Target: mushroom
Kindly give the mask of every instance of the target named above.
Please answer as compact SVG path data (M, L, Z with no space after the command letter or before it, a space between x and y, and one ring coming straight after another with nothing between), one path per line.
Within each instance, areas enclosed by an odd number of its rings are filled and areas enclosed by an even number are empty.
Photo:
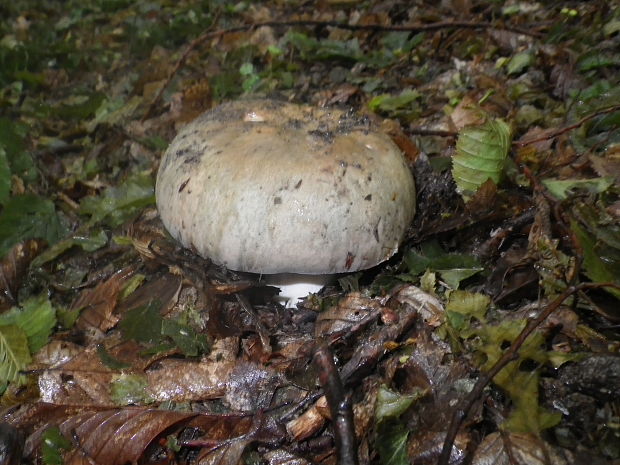
M280 293L291 304L308 293L317 291L326 283L327 276L370 268L386 260L396 252L415 211L415 189L413 177L400 151L387 135L376 131L373 123L366 117L343 111L262 99L227 102L206 112L184 127L172 141L161 161L156 184L157 205L164 225L172 236L201 255L231 270L269 275L276 274L286 284L308 281L315 286L309 290L303 288L297 296ZM279 285L270 278L270 284Z

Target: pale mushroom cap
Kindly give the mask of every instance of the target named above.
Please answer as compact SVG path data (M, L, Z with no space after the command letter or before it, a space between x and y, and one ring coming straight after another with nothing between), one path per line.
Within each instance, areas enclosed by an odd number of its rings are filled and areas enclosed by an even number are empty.
M337 110L324 109L269 100L242 100L224 104L205 113L182 129L171 143L162 159L157 178L156 197L161 219L171 235L183 244L215 262L233 270L260 273L293 273L316 274L347 272L369 268L387 259L395 253L415 212L415 189L412 175L398 147L384 134L375 132L367 119Z

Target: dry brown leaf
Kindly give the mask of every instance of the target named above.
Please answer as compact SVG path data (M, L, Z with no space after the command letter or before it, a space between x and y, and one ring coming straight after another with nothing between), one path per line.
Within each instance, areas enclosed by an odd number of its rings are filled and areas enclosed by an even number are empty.
M25 276L31 261L41 252L45 245L45 241L37 239L31 239L15 245L11 249L5 257L0 263L0 311L8 309L17 304L17 292Z
M63 405L102 406L111 407L116 405L110 396L111 383L118 376L118 372L105 365L100 358L96 345L92 345L60 366L46 370L39 376L39 388L42 401ZM105 343L105 350L112 357L119 361L129 365L139 372L143 369L148 361L139 357L140 347L133 341L125 341L118 343L112 338L108 338Z
M75 465L84 463L84 451L95 463L111 465L123 465L129 463L136 463L144 453L149 444L163 432L178 423L187 421L196 415L192 413L136 408L121 409L94 413L90 412L71 417L66 421L59 425L61 432L67 437L77 437L80 442L80 449L73 451L64 462L69 465Z
M455 129L458 131L467 126L484 124L485 119L484 112L482 112L476 101L470 96L465 96L454 109L450 116L450 120Z
M142 285L130 295L117 305L117 313L121 315L132 309L147 305L151 302L158 301L161 305L161 314L167 314L176 302L181 288L182 278L168 273Z
M94 288L84 290L74 301L71 306L71 310L82 309L81 313L76 322L76 327L83 331L92 331L92 330L104 332L112 328L117 324L119 317L113 314L117 301L118 296L123 285L132 275L134 270L129 267L119 271L103 282L99 284Z
M378 300L372 299L364 296L359 293L351 293L341 300L337 304L320 313L316 320L315 331L315 336L320 337L349 330L364 320L373 316L378 316L381 309L381 305Z
M568 462L548 444L536 436L520 433L492 433L484 438L482 442L478 447L471 465L567 465Z
M236 364L236 360L224 359L217 361L206 360L198 362L174 359L161 360L156 368L147 371L147 394L156 401L174 401L178 402L219 398L225 395L230 376Z
M445 311L443 305L439 299L433 295L428 293L417 287L412 285L408 285L401 287L394 296L395 300L402 304L407 304L414 308L428 325L434 327L440 326L445 321Z

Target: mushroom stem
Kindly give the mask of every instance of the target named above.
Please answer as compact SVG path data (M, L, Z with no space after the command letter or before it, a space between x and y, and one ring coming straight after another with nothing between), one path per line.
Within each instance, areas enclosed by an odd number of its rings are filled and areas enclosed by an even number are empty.
M278 274L270 274L262 275L261 280L271 286L280 288L280 294L274 298L276 301L284 305L288 308L293 308L305 297L309 294L318 292L325 286L331 283L336 275L332 274L307 274L282 273Z

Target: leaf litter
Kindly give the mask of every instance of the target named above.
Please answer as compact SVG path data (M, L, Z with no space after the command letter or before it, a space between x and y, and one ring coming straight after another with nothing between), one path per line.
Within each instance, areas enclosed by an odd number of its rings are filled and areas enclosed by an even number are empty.
M27 460L45 463L336 463L442 463L613 463L618 460L618 393L620 220L618 163L620 99L618 91L618 7L601 1L545 6L531 2L336 2L288 4L96 1L37 9L27 0L0 7L0 254L0 369L4 409L1 438L11 451L5 464ZM289 310L271 302L275 290L216 266L172 242L152 209L154 177L160 155L181 125L220 102L252 95L352 108L378 120L408 158L418 186L418 212L400 254L379 268L342 279ZM327 345L337 369L324 379L325 366L312 361L319 341ZM334 398L342 403L344 411L330 407ZM534 328L532 320L550 314Z

